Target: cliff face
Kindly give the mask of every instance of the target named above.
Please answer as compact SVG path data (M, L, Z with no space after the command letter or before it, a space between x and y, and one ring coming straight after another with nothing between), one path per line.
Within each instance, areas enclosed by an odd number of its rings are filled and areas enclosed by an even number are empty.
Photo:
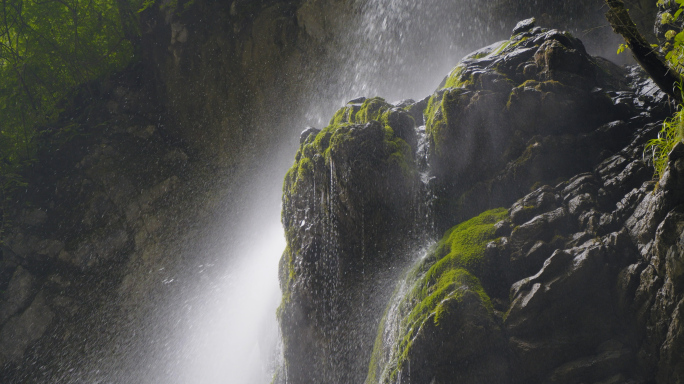
M389 105L377 99L354 100L337 113L323 131L305 131L295 164L286 177L283 201L283 220L289 245L280 264L284 297L279 313L285 348L285 367L279 379L298 383L319 382L416 383L483 383L678 382L682 380L681 275L682 256L681 144L670 155L669 171L656 187L642 151L646 141L656 136L669 109L663 95L639 74L587 54L581 42L568 33L535 27L532 19L518 24L511 38L466 56L429 99ZM425 231L418 238L413 227L427 219L444 238L421 254L415 244L429 245ZM359 275L359 271L398 283L369 285ZM366 249L363 229L371 222L376 226L372 247ZM388 143L403 144L406 149L395 156ZM423 194L412 204L405 203L412 190ZM424 187L411 179L413 169L420 171ZM391 113L410 115L404 127ZM375 347L368 347L370 330L375 329ZM359 215L375 198L370 216ZM365 112L376 102L378 114ZM422 205L430 210L414 218ZM410 171L400 174L394 163ZM395 255L388 263L385 251Z
M0 251L0 382L118 381L123 382L159 382L167 377L151 370L145 360L154 354L155 340L169 342L177 331L168 319L179 307L173 304L199 277L189 268L207 259L230 230L225 224L243 204L244 184L289 132L287 123L310 67L320 59L336 22L350 12L343 1L248 1L220 2L196 1L185 7L184 2L167 2L142 14L141 61L120 74L92 83L74 99L44 140L48 144L26 176L27 189L3 198L14 199L4 215Z
M205 160L214 165L223 167L244 163L244 157L261 156L262 147L272 146L285 132L273 131L288 124L297 109L293 107L317 78L312 75L335 46L334 36L340 33L340 25L349 19L353 9L350 3L342 0L294 1L259 0L223 2L197 1L184 5L159 7L145 14L142 21L143 60L154 83L161 102L166 108L165 124L169 134L182 141Z

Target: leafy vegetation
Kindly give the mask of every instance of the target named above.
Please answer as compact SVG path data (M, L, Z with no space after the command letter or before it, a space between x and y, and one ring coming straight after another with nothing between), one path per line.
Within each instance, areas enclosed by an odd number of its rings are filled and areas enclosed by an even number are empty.
M684 10L684 0L675 0L672 2L664 0L658 0L657 6L665 6L667 2L673 5L676 4L677 9L673 14L669 12L663 12L660 16L659 22L669 28L664 35L666 40L661 46L661 50L665 55L665 60L669 67L681 76L684 72L684 32L681 28L682 21L678 21ZM672 118L665 121L657 138L649 141L645 148L645 152L652 160L653 165L655 169L655 178L660 179L663 175L666 169L668 161L668 155L676 143L684 138L684 108L680 105L679 110ZM681 92L682 85L680 80L679 87Z
M60 0L48 1L26 0L3 0L0 15L0 109L2 125L0 132L0 152L2 166L15 165L32 160L36 148L35 143L38 127L54 123L61 110L59 104L78 85L83 84L111 71L121 69L132 60L134 51L123 27L132 24L123 20L124 12L114 0Z
M665 35L666 41L662 44L662 49L665 54L665 59L669 66L680 74L684 74L684 30L677 31L674 29L668 29ZM678 7L678 10L673 14L664 11L660 16L659 22L663 25L670 26L674 26L684 10L684 0L674 0ZM663 6L670 0L658 0L657 5L659 6Z
M668 155L676 143L684 138L684 129L683 125L684 113L684 93L682 89L684 78L684 21L680 20L681 16L684 11L684 0L657 0L657 6L674 12L661 12L658 20L665 31L662 35L665 40L659 45L650 45L636 28L621 0L605 0L610 9L606 16L614 30L624 37L626 44L621 44L618 50L618 54L624 51L625 47L629 47L644 69L659 87L664 92L679 103L679 111L670 119L665 121L657 139L649 141L645 149L645 154L651 158L655 169L655 177L660 179L664 173L668 163Z
M651 157L655 171L654 178L660 179L663 175L667 167L668 161L668 155L676 143L680 141L684 138L684 109L680 107L679 111L670 119L663 122L663 126L657 138L649 141L646 146L644 152Z
M58 130L57 119L77 92L89 92L94 80L122 69L135 59L138 36L138 12L154 4L154 0L0 0L0 214L1 218L0 231L7 226L7 207L12 203L11 198L13 191L27 186L22 174L25 169L35 161L40 142L49 132ZM72 125L65 130L75 130ZM72 135L66 132L63 137Z

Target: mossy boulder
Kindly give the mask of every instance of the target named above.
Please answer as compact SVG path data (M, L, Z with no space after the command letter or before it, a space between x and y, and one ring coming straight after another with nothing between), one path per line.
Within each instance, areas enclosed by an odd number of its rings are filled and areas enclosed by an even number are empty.
M599 160L602 151L624 145L625 133L616 122L649 110L643 97L635 95L628 85L626 71L604 59L589 56L581 41L566 32L535 27L533 19L525 21L510 39L479 50L465 57L449 74L431 97L424 112L429 149L428 156L431 172L434 176L438 228L443 231L451 225L492 207L511 204L515 198L525 194L536 183L553 183L577 173L586 171Z
M487 251L487 244L496 239L495 224L509 216L506 209L494 209L451 228L426 257L420 260L397 289L388 307L379 329L366 383L391 383L409 380L413 383L452 383L457 376L462 383L498 382L505 376L508 369L505 355L499 352L504 349L505 342L488 292L496 280L491 274L492 266L497 263Z
M279 313L288 378L294 382L357 382L361 380L372 342L374 329L382 310L372 311L377 305L384 305L384 300L373 291L378 288L377 275L401 264L407 246L422 234L417 207L421 183L414 159L416 137L414 120L409 114L379 98L354 100L336 113L329 125L320 131L308 129L296 155L294 164L285 177L282 216L288 246L281 260L280 280L284 298ZM355 346L346 350L335 350L339 344Z

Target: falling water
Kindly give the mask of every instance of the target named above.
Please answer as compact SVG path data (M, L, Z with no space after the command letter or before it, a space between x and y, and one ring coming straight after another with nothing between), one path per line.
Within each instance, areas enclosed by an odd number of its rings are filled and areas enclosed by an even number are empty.
M242 259L236 264L231 266L213 287L205 301L195 310L201 315L193 325L193 329L184 336L181 346L187 359L183 364L176 382L181 383L266 383L270 381L277 356L278 331L274 319L276 308L280 299L277 276L278 259L285 247L284 237L278 221L274 220L262 228L257 238L249 239L250 246L243 248Z
M338 33L340 49L333 51L327 61L328 65L315 73L308 94L302 96L300 115L303 119L293 122L292 130L282 130L294 138L305 125L323 125L335 109L356 96L382 96L391 101L409 97L421 98L431 93L461 56L496 38L482 16L488 15L488 6L481 2L429 0L418 2L407 0L358 0L354 6L362 17ZM190 328L177 342L178 354L187 357L177 366L168 367L160 376L174 383L218 384L223 383L248 384L269 383L278 357L277 327L275 315L280 293L277 281L278 260L285 246L278 211L271 202L279 200L283 176L296 150L291 139L285 140L278 153L254 175L264 193L248 202L247 207L259 213L242 217L246 225L259 233L257 237L238 245L231 244L231 253L238 256L238 262L225 267L225 273L199 290L206 292L191 300L197 318L189 320ZM326 225L329 235L326 240L327 256L335 255L335 218L326 211ZM331 165L328 199L335 197L334 163ZM272 211L259 209L265 199ZM328 260L326 268L335 268L335 260ZM323 209L332 205L330 200L321 203ZM329 316L335 316L335 308L331 306Z

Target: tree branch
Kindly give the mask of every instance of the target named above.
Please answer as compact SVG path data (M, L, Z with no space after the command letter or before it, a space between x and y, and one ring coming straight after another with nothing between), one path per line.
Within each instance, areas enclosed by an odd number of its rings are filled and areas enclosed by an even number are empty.
M653 80L660 89L678 102L682 104L682 93L677 89L682 80L680 76L666 64L639 31L628 13L622 0L604 0L610 9L606 14L606 17L615 32L622 35L633 54L634 57L640 65Z

